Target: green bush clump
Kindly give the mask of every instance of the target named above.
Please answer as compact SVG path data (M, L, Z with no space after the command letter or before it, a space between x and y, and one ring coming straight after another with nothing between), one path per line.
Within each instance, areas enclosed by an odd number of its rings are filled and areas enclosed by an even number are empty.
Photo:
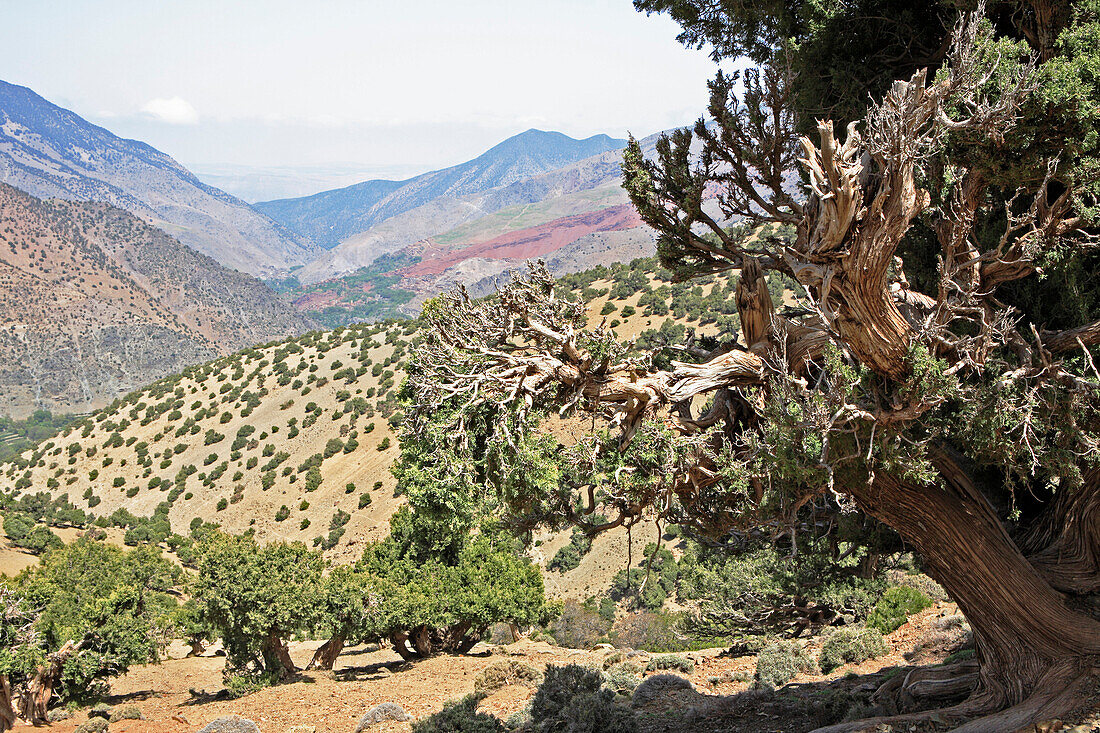
M544 678L531 702L531 717L536 729L546 733L634 733L637 729L635 718L629 709L615 702L615 692L603 686L604 678L601 672L579 665L551 666L546 667Z
M484 696L476 693L467 696L459 701L453 701L445 704L442 710L413 724L411 733L503 733L507 730L502 721L491 715L477 711L477 707Z
M672 669L676 669L686 674L692 674L695 668L695 664L693 660L683 656L674 654L667 654L653 657L646 666L646 671L654 671Z
M605 686L617 694L630 694L641 682L641 674L643 670L640 664L630 661L625 661L613 665L605 671Z
M907 586L895 586L888 589L869 614L866 622L868 627L877 629L884 634L889 634L905 623L909 615L916 613L929 607L932 602L923 592Z
M828 637L824 643L819 656L819 664L822 672L827 673L847 663L858 663L884 655L887 649L882 633L876 628L841 628Z
M787 683L799 673L812 673L816 671L814 660L798 642L791 640L778 640L767 645L758 655L756 670L756 681L762 686L778 687Z

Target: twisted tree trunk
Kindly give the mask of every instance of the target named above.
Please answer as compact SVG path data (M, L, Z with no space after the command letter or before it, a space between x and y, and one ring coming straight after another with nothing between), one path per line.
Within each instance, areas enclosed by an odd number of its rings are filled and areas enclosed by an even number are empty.
M936 712L939 717L952 723L966 723L956 730L974 733L1012 731L1032 722L1056 718L1080 707L1100 676L1100 622L1086 611L1074 608L1050 582L1067 577L1045 552L1042 563L1033 565L1009 536L993 510L948 449L933 456L947 487L902 482L890 476L877 478L871 485L848 487L863 510L896 529L924 558L930 575L952 596L973 628L978 670L958 668L955 680L936 680L945 698L971 687L971 694L963 703ZM919 713L827 727L818 733L864 730L880 724L898 724L928 717ZM1077 493L1081 503L1094 508L1099 504L1096 472ZM914 700L936 690L928 675L919 675L911 681L925 686L914 691L898 690ZM1092 522L1087 541L1095 551L1100 544L1094 512L1088 514ZM1064 559L1069 567L1079 567L1080 557L1068 554ZM1097 580L1094 574L1089 579L1094 586Z
M59 681L65 664L80 649L80 645L70 639L57 651L49 655L45 664L38 667L34 676L25 686L19 696L19 717L33 725L45 724L47 711L54 694L54 688Z
M312 659L307 665L305 669L308 670L318 669L323 670L332 670L337 659L345 646L346 638L344 634L335 634L320 647L316 651Z
M280 680L287 680L299 671L291 658L287 644L277 632L272 632L269 636L262 651L265 667L269 672L276 672Z

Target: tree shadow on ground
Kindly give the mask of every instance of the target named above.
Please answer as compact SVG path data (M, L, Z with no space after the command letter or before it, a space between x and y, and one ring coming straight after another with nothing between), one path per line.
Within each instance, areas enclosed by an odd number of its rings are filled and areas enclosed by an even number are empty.
M349 666L343 667L334 673L334 678L340 682L359 682L382 679L398 672L411 668L411 663L400 661L392 661L388 662L382 662L361 666Z
M804 733L826 725L872 717L886 712L872 703L872 695L887 679L906 672L912 667L890 667L873 674L857 675L853 674L834 680L807 683L789 684L777 689L752 689L733 695L708 695L696 690L675 690L661 695L645 706L635 709L641 733L682 733L686 730L701 733ZM931 724L925 727L908 728L907 732L929 733L938 730Z
M121 694L112 694L103 699L108 704L112 706L137 701L143 701L154 698L158 698L164 695L164 691L150 689Z

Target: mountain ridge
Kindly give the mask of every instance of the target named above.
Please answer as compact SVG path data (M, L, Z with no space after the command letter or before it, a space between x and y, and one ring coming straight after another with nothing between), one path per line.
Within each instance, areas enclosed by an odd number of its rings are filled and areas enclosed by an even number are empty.
M100 202L43 201L15 187L0 182L0 315L6 327L0 331L0 412L16 413L44 407L57 411L80 411L95 408L156 378L255 343L310 330L314 322L297 313L255 278L229 269L181 243L124 210Z
M469 161L400 181L375 179L305 197L259 202L255 207L287 227L329 249L333 248L346 239L390 219L441 198L460 198L518 182L624 146L626 142L601 134L578 140L558 132L530 129L501 142Z
M239 199L205 183L169 155L144 142L122 138L49 101L28 88L0 80L0 180L40 198L61 198L76 201L102 201L129 211L176 236L187 245L229 266L252 274L273 274L307 262L314 246Z

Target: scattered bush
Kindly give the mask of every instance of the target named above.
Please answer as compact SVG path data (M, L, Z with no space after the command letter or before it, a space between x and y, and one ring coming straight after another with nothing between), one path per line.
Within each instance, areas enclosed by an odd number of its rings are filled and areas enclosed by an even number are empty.
M398 704L391 702L385 702L371 708L360 720L354 733L361 733L371 726L384 721L397 721L401 722L411 720L411 716Z
M537 685L542 676L537 669L530 665L513 659L506 659L494 663L485 668L474 680L474 692L488 695L506 685L531 683Z
M144 720L144 717L139 707L135 705L129 705L124 707L113 709L109 717L109 723L115 723L124 720Z
M787 683L799 673L812 673L817 670L813 659L797 641L789 640L778 640L767 645L758 655L756 670L756 681L762 686L778 687Z
M574 600L564 602L561 616L551 625L550 632L559 645L568 648L588 648L604 639L610 628L610 623L602 617L591 604L582 604Z
M842 628L830 635L824 643L819 656L819 664L822 672L827 673L847 663L858 663L884 655L887 649L881 632L873 628Z
M672 654L667 654L653 657L646 666L646 671L654 671L671 669L675 669L687 674L692 674L695 669L695 665L694 661L684 656Z
M198 731L198 733L260 733L259 727L251 720L235 715L217 718Z
M108 721L102 718L94 717L86 721L75 728L74 733L105 733L108 729Z
M932 602L923 592L907 586L895 586L888 589L869 614L866 622L868 627L877 629L884 634L889 634L905 623L908 616L929 607Z
M684 642L675 631L676 619L670 614L663 612L640 611L628 615L616 621L611 630L610 637L613 644L618 647L641 649L658 652L678 651L684 648Z
M630 661L612 665L606 672L605 686L617 694L631 694L642 680L641 675L642 669L640 665Z

